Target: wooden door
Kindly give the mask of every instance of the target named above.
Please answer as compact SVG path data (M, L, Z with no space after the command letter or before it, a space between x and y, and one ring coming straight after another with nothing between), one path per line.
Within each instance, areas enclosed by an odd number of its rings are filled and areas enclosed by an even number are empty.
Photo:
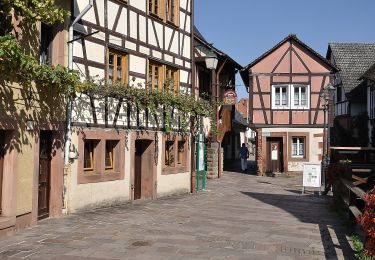
M146 140L141 144L143 145L142 164L142 179L141 183L142 189L142 198L145 199L152 199L153 197L154 184L153 171L153 165L154 159L151 152L151 141L147 140Z
M42 131L40 135L40 139L39 162L39 175L38 198L38 219L45 218L49 216L49 210L50 188L51 162L52 137L51 132Z
M268 145L268 161L267 166L268 164L268 172L282 172L283 168L282 165L283 159L283 155L282 150L283 152L282 143L282 138L281 140L277 139L271 139L267 141Z
M4 150L5 139L5 135L4 131L0 131L0 216L2 212L2 199L3 175L4 155L5 155Z
M134 182L133 186L134 192L134 200L141 199L141 182L142 166L141 168L142 162L142 141L140 140L136 140L135 143L135 152L134 171Z
M153 177L153 160L151 150L150 151L152 141L146 140L135 140L135 150L134 173L134 200L141 199L149 199L153 197L153 190L154 192L153 185L154 182Z

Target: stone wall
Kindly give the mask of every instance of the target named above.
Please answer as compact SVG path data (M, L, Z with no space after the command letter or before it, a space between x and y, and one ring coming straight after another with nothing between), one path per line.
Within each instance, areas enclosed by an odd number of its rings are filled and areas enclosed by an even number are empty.
M262 149L262 131L259 129L257 129L256 132L257 132L256 139L256 151L255 156L256 154L256 158L255 158L257 166L257 175L261 176L264 174L263 167Z
M214 179L218 178L218 160L217 151L219 143L212 143L207 145L207 178L210 179ZM224 159L223 148L221 148L221 173L223 176L223 161Z

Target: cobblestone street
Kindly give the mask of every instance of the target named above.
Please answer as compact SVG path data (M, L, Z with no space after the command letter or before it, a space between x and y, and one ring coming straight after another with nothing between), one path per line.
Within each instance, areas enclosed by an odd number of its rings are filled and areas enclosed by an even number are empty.
M300 195L300 177L280 178L266 178L237 173L225 172L223 179L208 182L208 191L204 193L125 205L120 207L104 209L73 215L59 219L48 219L40 222L37 227L21 231L15 235L0 238L0 258L19 259L229 259L352 259L352 253L344 233L345 229L337 214L330 208L330 197L320 197L311 193Z

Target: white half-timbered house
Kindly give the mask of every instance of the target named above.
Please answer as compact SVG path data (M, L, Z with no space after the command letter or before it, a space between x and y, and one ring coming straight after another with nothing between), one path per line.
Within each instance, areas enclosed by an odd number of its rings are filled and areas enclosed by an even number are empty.
M67 187L67 203L69 212L116 204L138 199L153 199L157 197L190 192L191 186L190 161L190 135L174 132L167 134L146 111L141 111L130 105L112 98L100 99L79 94L73 103L72 127L72 142L70 147L71 167ZM162 86L167 77L173 78L175 92L180 93L191 93L192 64L193 0L74 0L74 17L78 16L86 8L90 8L74 27L73 60L73 69L79 70L83 78L92 77L110 82L118 81L131 87L151 87L157 89ZM175 128L178 122L178 110L173 117Z

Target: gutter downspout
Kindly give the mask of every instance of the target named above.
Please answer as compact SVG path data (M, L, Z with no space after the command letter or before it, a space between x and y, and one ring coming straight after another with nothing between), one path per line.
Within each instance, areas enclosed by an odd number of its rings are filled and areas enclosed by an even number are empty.
M220 97L220 75L224 67L227 62L228 58L226 58L216 73L216 96L216 102L219 101ZM216 136L218 144L218 152L217 150L218 156L218 178L221 178L222 176L221 165L222 167L221 152L221 141L220 143L217 137L219 136ZM216 124L219 129L219 114L218 107L216 107Z
M66 196L67 192L67 175L70 164L69 161L69 156L71 141L71 137L72 133L71 131L72 115L72 111L73 103L70 97L68 97L67 105L66 122L66 131L64 149L64 173L63 186L64 184L63 191L63 213L66 214L68 210L67 205L67 200ZM93 0L89 0L88 4L78 16L74 20L69 27L68 36L68 67L71 71L73 68L73 29L74 25L93 7Z
M195 163L196 158L195 153L196 153L195 148L195 134L194 132L196 123L194 117L191 117L190 131L191 135L191 145L190 143L191 151L191 165L190 163L191 171L191 193L195 193L196 191L196 161ZM191 3L191 34L192 32L191 41L191 65L192 71L191 75L192 79L191 81L192 83L191 94L195 100L195 83L196 85L195 79L196 75L195 72L196 68L194 52L194 43L195 39L194 34L194 1L192 0Z

